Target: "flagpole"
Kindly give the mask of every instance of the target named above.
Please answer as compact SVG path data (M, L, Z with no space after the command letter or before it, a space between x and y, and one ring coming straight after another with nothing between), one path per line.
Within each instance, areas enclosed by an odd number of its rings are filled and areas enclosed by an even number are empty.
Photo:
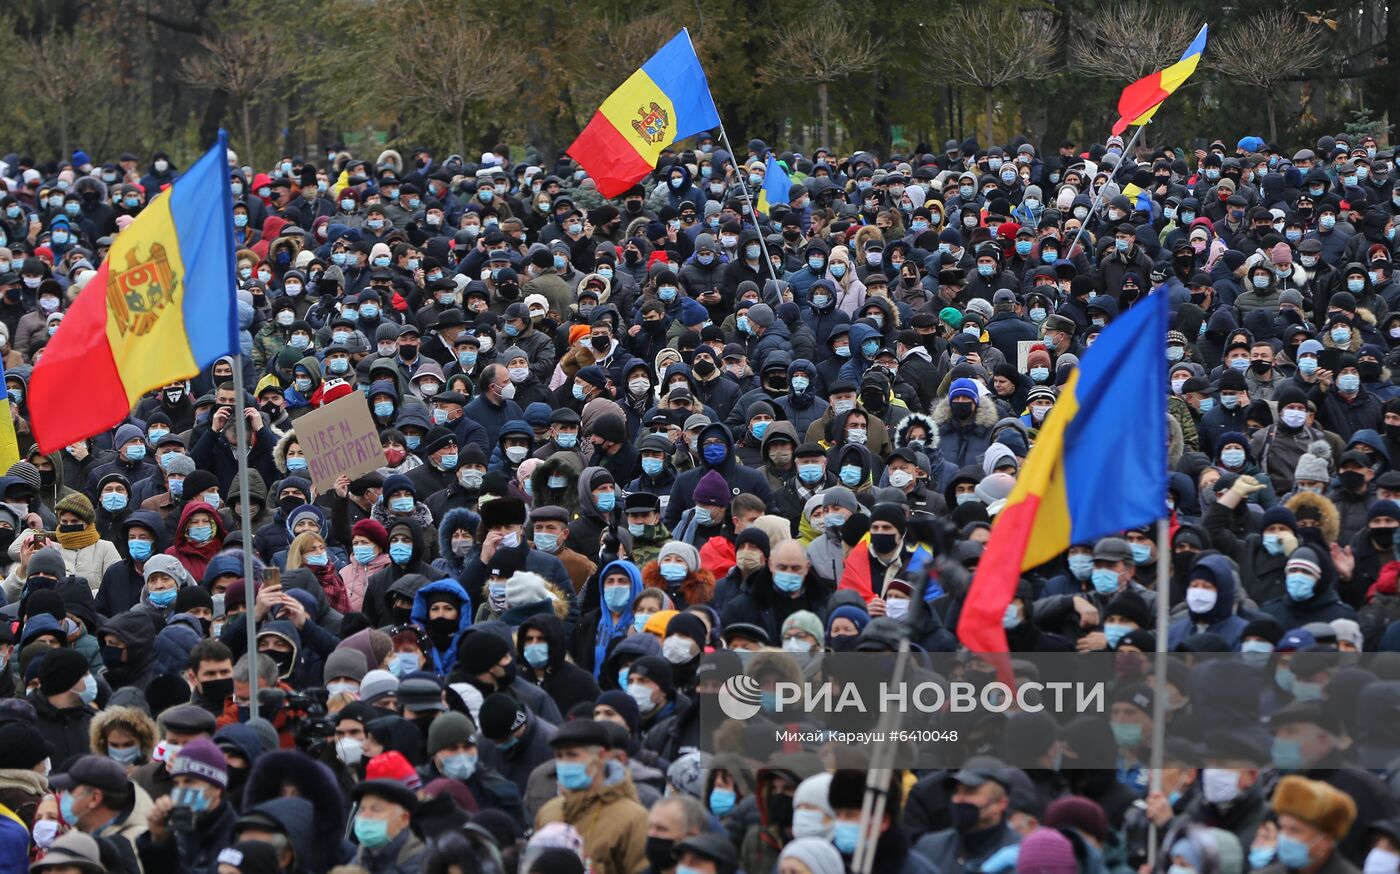
M1072 259L1074 247L1078 244L1086 229L1090 218L1094 215L1102 198L1104 187L1100 187L1091 204L1089 215L1083 220L1068 250L1067 257ZM1135 133L1130 139L1123 152L1123 160L1127 160L1147 124L1136 125ZM1118 166L1122 167L1121 159Z
M770 278L776 284L778 279L769 255L765 237L758 219L757 205L748 187L743 173L740 169L735 152L728 139L725 127L721 121L720 128L720 135L735 170L735 175L743 193L748 211L753 220Z
M252 535L248 460L248 428L242 405L246 402L241 353L233 358L233 382L236 399L234 416L237 445L235 449L238 465L238 479L240 491L240 521L243 534L242 552L245 587L245 615L246 647L249 669L249 712L252 719L258 719L258 656L256 647L255 586L252 556Z
M1169 519L1163 516L1157 523L1156 614L1156 655L1153 706L1153 727L1150 763L1150 793L1162 792L1162 770L1164 763L1165 725L1167 710L1167 649L1170 617L1171 556L1169 550ZM1149 821L1148 868L1154 867L1156 856L1156 824Z

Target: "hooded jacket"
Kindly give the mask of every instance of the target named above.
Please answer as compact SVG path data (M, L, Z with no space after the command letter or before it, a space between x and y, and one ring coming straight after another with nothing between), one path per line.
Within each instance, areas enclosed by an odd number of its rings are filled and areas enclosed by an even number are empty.
M631 561L619 560L606 564L596 577L596 587L598 608L584 613L574 636L574 660L580 667L591 671L595 679L599 678L611 644L614 640L627 637L633 627L633 615L632 606L644 587L640 570ZM603 596L604 589L603 582L611 573L626 573L631 583L631 593L626 605L615 619L605 604Z
M226 532L221 515L208 504L202 501L192 501L185 504L181 512L174 543L164 552L178 559L195 579L201 579L209 562L222 548L222 542ZM211 539L201 544L191 541L186 534L189 519L193 514L202 511L213 518L213 535Z
M471 626L473 613L470 599L465 590L454 579L444 579L429 583L419 588L414 595L410 620L431 636L429 626L429 596L438 593L447 593L457 599L459 615L457 627L446 646L439 646L436 640L431 641L427 653L435 672L445 677L455 666L461 633Z
M561 713L568 713L577 703L594 701L600 693L598 683L590 673L567 659L568 653L568 639L564 624L558 617L551 614L539 614L521 621L517 635L517 641L523 641L528 630L537 630L544 635L548 650L548 658L542 676L537 677L535 671L527 669L523 643L518 644L519 675L538 686L553 699Z
M796 434L805 435L812 424L824 415L830 404L819 395L819 388L817 384L818 372L813 362L804 358L797 358L791 362L787 370L789 388L785 395L771 401L783 414L795 430ZM800 393L795 391L791 385L792 375L799 370L810 375L811 383L806 390Z
M121 524L117 548L123 557L122 561L109 567L101 578L94 605L97 612L107 616L114 616L139 603L144 587L144 578L137 566L137 562L130 557L128 542L132 527L144 528L155 536L151 554L158 554L164 551L167 545L164 539L165 525L158 512L146 510L138 510L131 513Z
M762 473L738 464L735 454L734 438L725 425L716 423L703 428L698 438L698 444L702 449L701 458L697 467L681 474L677 477L664 513L663 523L670 530L674 532L682 514L694 506L694 491L701 478L711 470L716 470L724 477L730 488L731 494L751 493L763 500L769 512L776 512L777 508L766 478ZM712 464L703 458L703 447L706 440L714 437L722 438L727 448L725 456L718 464Z
M1215 579L1217 598L1211 610L1204 614L1193 613L1173 623L1169 629L1169 648L1174 649L1184 640L1191 635L1204 632L1220 636L1233 650L1237 650L1247 621L1235 613L1236 582L1235 570L1230 561L1222 555L1210 554L1198 559L1195 566L1207 568Z

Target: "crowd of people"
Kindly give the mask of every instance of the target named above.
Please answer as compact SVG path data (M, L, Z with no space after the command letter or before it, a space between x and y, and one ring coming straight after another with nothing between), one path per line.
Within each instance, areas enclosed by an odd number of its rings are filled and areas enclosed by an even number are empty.
M1133 446L1101 433L1103 453L1168 453L1171 576L1160 578L1152 527L1081 543L1023 578L1002 621L1010 651L1133 658L1165 647L1183 655L1161 687L1133 669L1118 672L1109 720L1018 712L975 723L957 768L896 771L873 853L875 870L900 874L1123 874L1148 868L1176 874L1400 872L1400 543L1400 285L1393 274L1400 198L1393 154L1368 136L1287 148L1255 137L1125 153L1120 137L1043 152L1030 142L922 144L908 154L778 152L792 181L785 203L754 209L771 149L759 139L730 155L707 134L664 152L654 173L612 201L572 159L384 151L371 160L334 145L320 161L286 155L264 170L230 162L241 353L149 393L116 428L48 454L34 447L25 390L32 368L121 232L180 174L172 155L0 160L0 359L21 455L0 480L0 871L103 874L846 874L860 845L869 751L776 742L776 682L834 683L825 666L842 653L958 654L957 622L991 529L1064 382L1103 329L1150 294L1170 298L1168 446ZM380 470L316 487L296 419L355 392L365 397L385 455ZM1158 789L1145 768L1157 695L1173 724L1203 720L1192 699L1225 690L1239 717L1196 740L1170 738ZM761 712L730 735L706 731L700 712L741 673L763 688ZM1116 748L1117 768L1076 767L1076 758ZM1156 637L1156 598L1170 599L1168 640ZM1036 767L1007 765L1013 747Z

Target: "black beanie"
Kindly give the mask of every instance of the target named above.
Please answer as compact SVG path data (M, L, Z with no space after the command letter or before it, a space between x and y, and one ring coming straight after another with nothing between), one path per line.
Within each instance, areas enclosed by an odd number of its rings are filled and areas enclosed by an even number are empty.
M459 647L458 664L467 675L472 676L486 673L500 662L510 651L510 644L502 637L489 631L475 630L463 634Z
M737 536L734 545L735 550L745 545L750 545L759 549L767 559L770 554L771 547L769 537L763 530L754 525L750 525Z
M905 533L907 524L907 516L904 505L892 502L880 502L873 507L870 515L872 523L876 521L886 522L894 526L901 536Z
M52 650L44 654L38 673L41 693L48 697L65 693L73 689L90 670L88 658L75 650L65 648Z
M178 591L174 604L174 614L186 613L195 608L204 607L213 610L213 601L209 591L200 586L187 586Z

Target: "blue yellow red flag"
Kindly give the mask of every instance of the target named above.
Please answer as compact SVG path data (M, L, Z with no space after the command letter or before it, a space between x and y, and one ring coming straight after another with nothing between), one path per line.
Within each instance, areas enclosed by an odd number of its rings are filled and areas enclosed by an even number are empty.
M1167 464L1166 373L1167 294L1155 292L1108 325L1060 390L1002 512L997 517L958 624L958 637L972 652L1006 652L1003 617L1022 572L1050 561L1075 543L1091 541L1122 530L1146 524L1166 515Z
M157 195L113 241L106 259L72 305L35 368L28 385L31 428L41 451L49 453L108 429L123 420L146 391L194 376L222 356L239 353L231 188L228 180L227 137L221 130L217 143L171 186Z
M720 121L705 75L687 30L683 29L605 99L588 124L567 151L594 180L603 197L616 197L655 169L661 152L673 143L718 126Z

